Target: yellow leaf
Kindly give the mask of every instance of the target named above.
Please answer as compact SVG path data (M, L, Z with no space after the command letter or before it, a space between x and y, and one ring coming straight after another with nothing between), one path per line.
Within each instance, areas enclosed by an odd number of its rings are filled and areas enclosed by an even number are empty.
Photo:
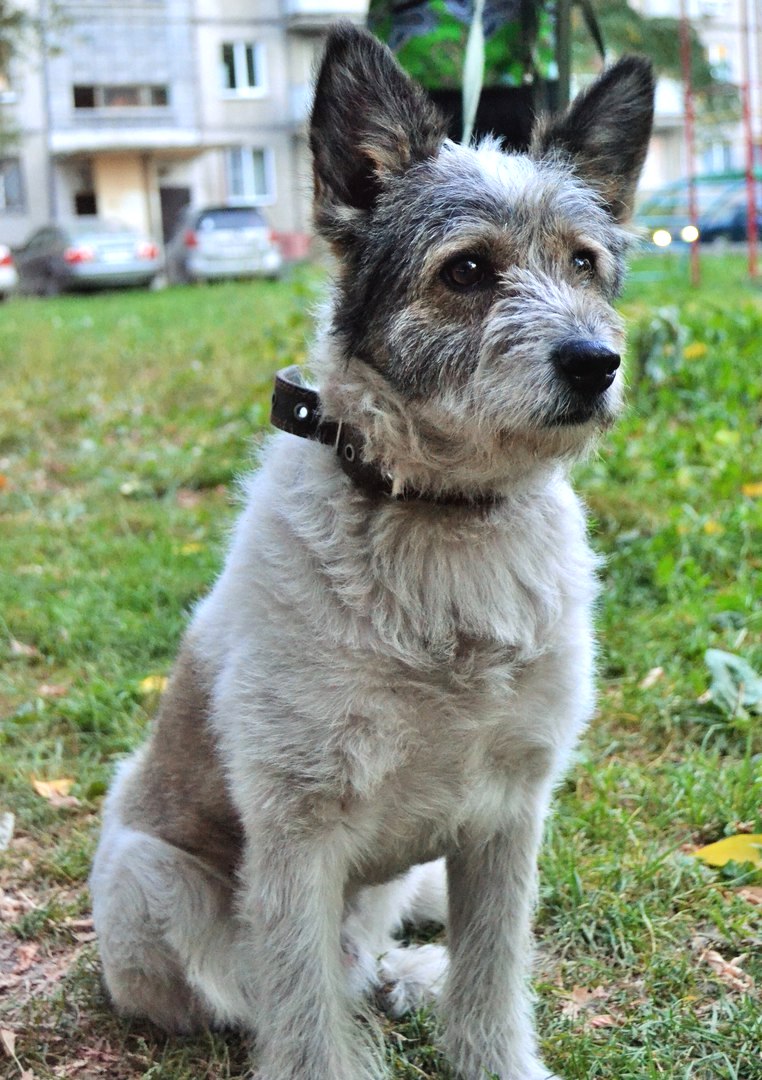
M203 550L204 546L201 542L190 542L181 546L179 550L181 554L193 554Z
M139 685L140 692L145 695L157 693L162 693L166 688L168 680L166 676L152 675L143 679Z
M742 863L749 862L758 867L762 867L762 834L737 834L703 847L692 853L694 857L698 858L709 865L720 867L731 861Z
M61 797L69 795L75 781L71 778L62 778L48 781L36 779L32 776L31 781L32 785L37 794L48 800L54 800Z
M16 1033L9 1029L3 1028L0 1031L0 1041L6 1053L9 1057L15 1057L15 1053Z
M744 483L741 488L742 494L751 498L762 497L762 481Z
M704 522L703 529L704 533L709 536L718 535L722 534L725 531L723 526L718 522L712 519L711 519Z
M700 359L708 353L708 346L702 342L693 342L684 347L683 355L686 360Z

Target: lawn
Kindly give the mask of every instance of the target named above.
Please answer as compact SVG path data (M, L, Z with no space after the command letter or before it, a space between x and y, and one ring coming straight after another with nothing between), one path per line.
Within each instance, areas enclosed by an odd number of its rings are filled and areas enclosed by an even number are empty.
M9 303L0 309L0 945L0 1076L10 1078L230 1080L246 1075L246 1047L237 1037L167 1039L148 1026L114 1019L101 989L85 884L103 794L115 762L143 738L190 607L214 579L236 509L236 485L266 424L272 372L303 357L322 277L305 268L286 281ZM741 257L707 257L701 289L691 291L679 257L639 260L621 306L632 328L630 410L596 457L578 470L577 483L590 506L593 543L606 557L600 612L600 707L559 795L543 851L536 973L539 1025L548 1062L567 1080L761 1080L762 873L739 859L721 869L703 865L691 852L726 835L762 833L762 742L753 694L744 701L743 675L711 689L706 650L722 650L762 672L762 287L747 284ZM390 1062L397 1078L447 1077L431 1046L433 1024L422 1014L386 1030Z

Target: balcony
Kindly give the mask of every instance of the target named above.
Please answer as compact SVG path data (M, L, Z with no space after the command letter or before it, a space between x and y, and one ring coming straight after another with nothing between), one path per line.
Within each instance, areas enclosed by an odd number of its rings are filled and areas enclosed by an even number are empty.
M176 128L167 123L151 126L144 123L133 126L116 125L112 122L100 124L74 123L65 127L54 128L49 134L50 151L56 156L64 157L69 155L132 151L141 152L164 151L187 151L201 149L202 143L201 132L194 128Z
M367 16L368 0L284 0L284 9L289 29L311 32L323 30L331 23L338 19L347 19L362 24Z

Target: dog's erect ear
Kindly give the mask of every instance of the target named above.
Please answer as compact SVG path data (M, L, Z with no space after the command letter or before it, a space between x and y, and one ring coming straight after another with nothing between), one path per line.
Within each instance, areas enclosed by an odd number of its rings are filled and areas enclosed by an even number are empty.
M314 168L316 225L329 239L340 242L353 216L346 211L366 211L372 208L384 178L403 172L411 165L437 153L445 137L445 123L422 89L401 70L389 49L370 34L347 23L339 23L329 34L316 86L310 129L310 139Z
M616 221L625 222L632 216L635 191L648 147L653 121L654 99L654 79L650 62L642 57L625 57L606 71L584 92L577 97L564 115L541 123L533 136L531 152L536 158L558 154L571 160L577 174L599 192Z

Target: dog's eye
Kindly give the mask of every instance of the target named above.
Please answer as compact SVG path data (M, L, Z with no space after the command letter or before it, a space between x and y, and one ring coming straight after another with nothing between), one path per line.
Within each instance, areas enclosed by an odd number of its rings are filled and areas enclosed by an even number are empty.
M595 275L596 269L596 262L595 255L591 252L585 250L581 250L573 253L571 261L576 272L582 277L591 278Z
M474 256L460 256L443 267L442 277L446 284L452 288L461 291L472 289L485 283L489 275L489 267L484 261Z

